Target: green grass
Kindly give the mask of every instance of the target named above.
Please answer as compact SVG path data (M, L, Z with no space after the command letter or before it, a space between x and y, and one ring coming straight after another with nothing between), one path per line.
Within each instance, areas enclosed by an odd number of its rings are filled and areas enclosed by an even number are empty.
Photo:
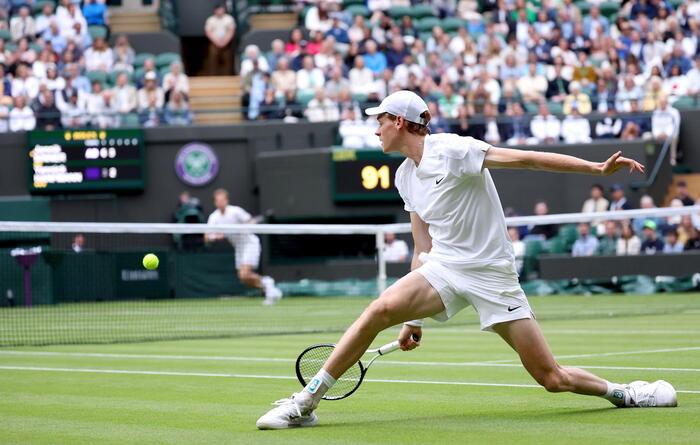
M233 320L247 327L286 334L212 339L193 339L167 342L66 345L2 348L0 359L0 444L268 444L279 443L311 444L588 443L700 443L700 393L680 393L677 409L616 409L603 399L566 394L548 394L542 388L500 386L534 384L511 351L496 335L479 332L476 317L470 308L446 324L429 323L421 348L410 353L399 352L376 361L366 378L418 382L366 382L354 396L338 402L324 402L318 410L320 421L316 428L281 431L256 431L254 421L270 407L269 403L299 389L293 373L293 360L304 347L314 343L338 340L337 330L355 318L369 299L288 299L269 309L252 300L220 300L189 302L165 314L161 324L188 322L187 312L197 320L212 317L209 327L222 330ZM534 297L530 299L552 348L563 364L580 366L613 381L666 379L683 391L700 391L700 294L661 294L650 296ZM103 327L118 333L149 328L132 313L131 325ZM301 324L311 314L322 314L333 322ZM397 335L395 328L381 334L375 344L391 341ZM7 336L8 312L0 313L0 335ZM44 322L56 324L49 308L44 308ZM101 305L116 314L120 306ZM28 329L26 321L13 325L17 329ZM96 324L82 320L90 333ZM298 333L308 328L330 331ZM54 332L66 332L57 325Z

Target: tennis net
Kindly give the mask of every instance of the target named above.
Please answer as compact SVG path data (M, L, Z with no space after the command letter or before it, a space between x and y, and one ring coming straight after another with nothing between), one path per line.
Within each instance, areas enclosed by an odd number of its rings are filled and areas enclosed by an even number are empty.
M223 236L210 236L213 227L201 224L128 224L0 222L0 346L150 341L336 331L342 331L384 287L409 271L409 261L388 262L385 234L392 233L410 243L409 224L371 225L224 225L215 227ZM566 229L558 242L544 241L544 245L562 246L569 242L578 222L648 218L671 220L686 215L700 215L700 207L687 207L590 214L573 214L510 218L507 223L514 226L557 224ZM285 296L280 304L264 307L263 291L243 285L236 271L236 260L240 255L259 259L262 273L273 277ZM146 253L155 253L161 260L156 270L146 270L140 262ZM261 249L240 240L251 234L259 236ZM581 287L563 286L556 292L580 292ZM343 297L342 305L332 297Z

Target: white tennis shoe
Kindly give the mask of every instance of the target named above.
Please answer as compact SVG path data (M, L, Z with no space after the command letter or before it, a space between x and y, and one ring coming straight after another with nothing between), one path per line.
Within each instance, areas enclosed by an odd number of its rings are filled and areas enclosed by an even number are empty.
M625 386L626 391L624 407L677 407L677 395L673 386L669 383L663 380L659 380L652 383L644 381L635 381Z
M281 399L273 403L273 405L278 405L257 420L256 425L260 430L275 429L285 429L299 427L307 427L316 425L318 421L316 414L310 409L306 408L307 404L302 394L298 393L294 393L290 398Z
M263 287L263 291L265 296L263 303L265 305L273 305L281 299L283 295L282 291L276 286L273 278L269 276L263 276L261 279L261 283Z

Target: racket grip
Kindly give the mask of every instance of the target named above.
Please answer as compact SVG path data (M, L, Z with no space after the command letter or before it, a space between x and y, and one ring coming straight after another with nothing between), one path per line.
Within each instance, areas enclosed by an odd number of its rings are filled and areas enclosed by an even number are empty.
M400 348L400 345L398 340L380 347L377 351L378 354L383 355L393 352ZM417 342L420 341L420 336L419 338L416 334L412 334L412 339Z

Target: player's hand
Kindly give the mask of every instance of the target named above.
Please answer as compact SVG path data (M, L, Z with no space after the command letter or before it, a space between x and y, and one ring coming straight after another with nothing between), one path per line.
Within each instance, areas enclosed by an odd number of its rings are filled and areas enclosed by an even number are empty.
M419 346L420 346L420 340L422 337L422 328L408 325L403 325L398 338L401 350L406 351L412 350ZM416 342L415 338L419 339Z
M633 172L644 173L645 167L640 163L632 159L626 158L621 156L622 152L618 151L602 164L601 169L601 175L605 176L609 176L626 167L630 168L628 173L632 174Z

